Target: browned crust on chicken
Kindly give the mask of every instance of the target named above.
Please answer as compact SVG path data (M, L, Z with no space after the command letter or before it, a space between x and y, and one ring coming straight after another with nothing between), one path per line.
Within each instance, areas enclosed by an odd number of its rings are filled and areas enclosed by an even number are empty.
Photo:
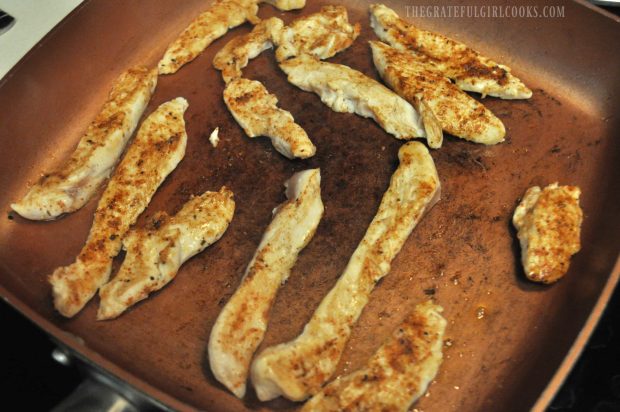
M252 357L262 340L267 329L270 309L280 286L287 280L300 252L311 240L323 214L324 209L320 194L320 171L316 168L294 174L286 183L288 201L277 207L273 220L266 230L238 288L223 308L211 331L208 348L210 367L215 377L237 396L241 398L245 395L247 377Z
M249 60L256 57L263 51L271 48L278 39L281 31L284 26L282 20L276 17L263 20L257 24L250 33L236 37L226 44L215 56L213 60L214 67L222 72L223 79L227 83L234 79L242 77L242 69L247 66Z
M158 65L160 75L174 73L201 54L212 42L225 34L230 29L240 25L247 21L256 23L260 21L257 16L258 5L256 0L216 0L208 9L193 20L187 27L168 47Z
M490 145L503 141L505 134L505 128L501 121L489 110L457 87L439 71L431 69L427 66L419 64L418 60L409 53L401 51L380 42L370 41L374 62L382 77L390 87L414 106L421 114L431 147L435 147L431 143L437 140L441 144L441 137L433 138L437 134L431 131L435 120L438 120L442 129L453 135L467 140ZM432 111L432 117L429 122L427 111Z
M359 23L353 25L349 23L346 7L329 5L321 8L320 12L298 18L282 30L276 53L276 60L281 61L304 54L308 54L319 59L325 59L331 57L350 46L360 34L361 27Z
M516 209L513 218L513 223L517 230L522 249L522 261L526 275L530 280L547 284L556 282L565 275L569 268L571 256L580 251L580 229L583 218L583 213L579 205L580 188L573 186L559 186L555 183L541 190L537 185L527 190L522 200Z
M181 266L187 260L218 240L224 233L233 217L235 206L232 192L224 186L219 192L207 192L192 198L173 216L169 216L164 212L157 213L151 224L146 227L130 231L123 239L123 246L126 251L126 255L122 265L114 279L103 286L99 291L100 303L97 320L116 318L135 303L146 298L153 292L160 289L173 280Z
M371 16L371 25L380 39L389 43L394 47L411 52L420 62L434 67L456 82L457 86L464 90L477 92L507 99L527 99L533 94L519 79L511 74L509 67L499 64L475 51L464 44L437 33L420 29L401 18L391 9L381 4L374 4L370 6Z
M381 346L362 368L348 375L339 377L327 385L304 405L302 411L332 412L347 411L405 411L425 392L428 385L436 375L442 360L443 337L447 322L441 315L442 308L429 301L416 306L415 310L405 318L385 344Z
M224 100L232 115L249 137L266 136L270 138L275 149L287 158L310 158L316 153L316 148L303 128L295 122L290 112L277 107L277 97L271 93L258 81L239 78L229 82L223 94Z

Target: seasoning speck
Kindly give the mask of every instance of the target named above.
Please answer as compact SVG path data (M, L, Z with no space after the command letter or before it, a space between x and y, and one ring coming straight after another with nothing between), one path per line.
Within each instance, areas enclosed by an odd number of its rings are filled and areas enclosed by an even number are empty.
M434 288L427 288L429 289L424 289L424 294L428 296L431 296L435 295L436 291L436 289Z

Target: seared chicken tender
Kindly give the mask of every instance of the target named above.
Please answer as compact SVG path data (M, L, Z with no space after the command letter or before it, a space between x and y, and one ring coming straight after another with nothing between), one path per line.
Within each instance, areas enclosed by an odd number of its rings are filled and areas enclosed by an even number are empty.
M411 103L421 114L427 134L427 138L431 147L441 146L442 136L441 129L455 136L478 143L490 145L498 143L504 140L505 130L503 123L490 111L477 101L459 89L438 71L429 70L422 65L410 54L393 48L381 42L370 41L375 66L386 83L401 96ZM437 119L440 125L439 134L431 133L434 129L425 118L426 108L432 112L431 124Z
M287 280L300 252L312 239L324 211L320 190L320 169L311 169L294 174L285 184L288 201L276 208L273 219L266 231L247 269L239 287L222 310L211 332L208 349L210 366L217 380L222 383L240 399L245 395L248 372L253 354L262 341L267 327L270 309L280 286Z
M133 141L109 182L98 204L92 226L85 245L73 264L56 269L49 279L53 289L54 306L64 317L73 317L92 298L99 288L108 281L112 266L112 259L120 252L122 239L148 204L156 190L169 173L173 171L184 156L187 139L183 115L188 105L184 98L177 98L163 104L145 119Z
M235 205L232 192L224 186L219 192L207 192L188 201L178 213L171 217L163 212L157 215L151 227L130 231L123 240L123 246L127 253L118 274L99 290L100 304L97 316L98 320L111 319L121 315L127 308L144 299L153 292L159 290L173 280L182 264L221 238L233 217Z
M316 148L310 140L306 132L295 122L293 117L289 112L277 107L277 97L269 93L265 87L258 81L240 78L232 81L227 85L224 91L224 101L235 119L249 137L266 136L270 138L275 149L289 159L298 158L307 158L313 156L316 152Z
M250 33L236 37L224 46L214 57L213 64L216 69L221 70L223 79L227 83L234 79L242 76L242 69L247 66L249 60L255 58L263 51L272 48L274 43L278 39L284 24L278 17L273 17L262 21L256 25Z
M324 103L336 112L355 113L363 117L372 118L387 132L400 139L408 139L426 136L425 132L418 114L410 104L391 90L360 72L343 65L323 62L307 55L300 56L280 63L280 67L288 76L288 81L303 90L316 93Z
M301 411L329 412L352 411L408 411L410 406L425 393L428 386L435 377L442 362L443 338L447 322L441 315L443 308L428 301L416 306L414 310L394 332L389 340L372 356L364 367L348 375L340 377L326 386L305 404Z
M537 185L528 189L513 215L513 223L516 228L522 251L522 262L526 275L530 280L547 284L557 282L568 270L571 256L577 253L580 249L580 233L583 214L579 204L580 190L577 186L558 186L557 182L541 189Z
M400 165L393 175L388 189L384 195L377 213L338 281L322 301L300 335L292 341L267 348L256 357L251 368L251 377L259 400L270 400L282 395L291 400L300 401L318 392L334 372L349 338L351 330L369 299L371 293L378 281L389 272L392 261L426 211L439 199L440 183L434 163L426 147L420 142L408 142L399 151Z
M272 5L280 10L287 11L304 8L307 0L261 0L260 3L267 3Z
M141 67L135 67L122 74L115 82L103 107L88 128L69 160L56 171L43 175L36 184L31 187L23 199L10 207L23 217L34 220L52 220L63 214L76 211L88 202L112 172L149 101L157 83L157 71Z
M347 9L342 6L323 6L320 12L296 19L282 30L275 58L280 62L292 57L307 54L322 60L328 58L349 47L360 34L360 24L351 25L348 21Z
M216 0L209 8L192 21L189 25L168 47L158 65L160 75L175 73L184 65L192 61L199 55L215 40L223 36L230 29L249 21L255 25L261 20L257 17L258 7L257 0Z
M499 64L475 51L464 44L439 34L417 28L412 24L400 18L395 11L382 4L375 4L370 6L371 17L370 21L371 25L379 39L388 43L397 49L410 52L423 64L429 65L440 71L455 82L460 89L506 99L529 99L532 95L532 91L525 86L518 78L511 74L511 69L504 65Z

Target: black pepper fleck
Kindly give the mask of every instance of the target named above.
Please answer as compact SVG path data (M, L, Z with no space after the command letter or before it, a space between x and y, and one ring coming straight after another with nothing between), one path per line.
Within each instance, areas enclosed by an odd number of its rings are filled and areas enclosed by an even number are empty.
M434 288L427 288L429 289L424 289L424 294L428 296L432 296L435 295L436 291L436 289Z

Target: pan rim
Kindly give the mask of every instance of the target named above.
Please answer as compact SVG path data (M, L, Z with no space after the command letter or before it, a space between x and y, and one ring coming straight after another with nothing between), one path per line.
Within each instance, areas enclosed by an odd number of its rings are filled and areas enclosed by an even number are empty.
M164 406L178 410L196 410L196 408L172 396L133 374L79 341L76 336L68 333L47 319L11 293L4 286L0 284L0 297L38 327L63 344L70 348L82 361L103 369L115 377L123 381L133 389L156 401ZM549 405L571 371L599 322L616 287L620 278L620 253L611 271L600 293L587 318L556 371L532 407L532 411L542 411ZM13 72L19 68L35 49L61 28L67 19L79 13L82 9L90 4L93 0L85 0L48 33L10 69L4 77L0 78L0 87L12 76ZM614 15L583 0L572 0L576 3L620 23L620 17Z
M541 412L547 409L550 404L572 370L587 344L592 334L596 328L615 290L620 278L620 255L619 255L607 281L602 289L598 298L587 319L569 349L560 365L555 372L549 382L532 407L532 412Z
M576 3L591 10L600 14L615 21L620 23L620 16L614 14L602 8L601 7L591 3L586 0L572 0Z

